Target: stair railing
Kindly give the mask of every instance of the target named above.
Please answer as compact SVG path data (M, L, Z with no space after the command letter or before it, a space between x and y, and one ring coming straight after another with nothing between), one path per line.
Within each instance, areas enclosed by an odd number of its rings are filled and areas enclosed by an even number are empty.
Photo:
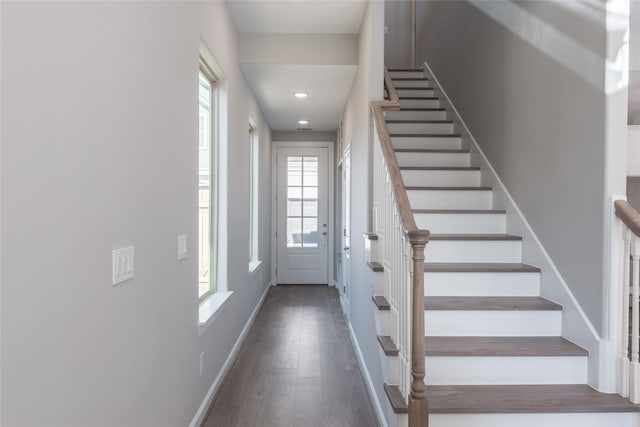
M618 393L623 397L628 397L632 403L640 404L640 281L640 213L624 200L614 201L615 211L622 233L623 248L622 271L622 280L620 296L622 301L616 301L617 305L622 309L613 311L621 311L619 320L621 324L619 341L617 375L617 383Z
M428 427L428 406L425 382L424 273L424 252L429 236L429 230L420 230L416 225L393 146L384 117L384 110L399 110L400 103L389 73L385 67L384 76L385 89L389 99L372 103L373 118L377 132L374 132L373 157L373 226L378 237L379 259L384 268L385 293L391 307L391 327L390 336L399 351L395 368L390 370L390 381L397 380L399 389L409 408L409 427Z

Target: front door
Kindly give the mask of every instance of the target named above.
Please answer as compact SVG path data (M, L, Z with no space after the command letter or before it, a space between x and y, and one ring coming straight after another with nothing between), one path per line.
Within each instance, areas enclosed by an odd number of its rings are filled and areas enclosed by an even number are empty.
M327 148L299 148L283 147L277 149L277 181L276 185L277 223L276 241L277 247L276 279L278 284L328 284L328 185L328 161L329 153Z

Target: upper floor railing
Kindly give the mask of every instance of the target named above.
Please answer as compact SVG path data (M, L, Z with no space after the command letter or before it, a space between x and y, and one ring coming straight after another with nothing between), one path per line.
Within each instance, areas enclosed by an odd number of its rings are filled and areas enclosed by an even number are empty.
M373 151L373 212L374 230L378 236L379 258L384 268L385 294L391 307L391 338L399 351L394 367L390 371L390 381L397 382L401 393L409 406L409 427L426 427L428 423L428 406L424 379L425 373L424 292L424 252L430 231L417 228L384 117L384 110L398 110L401 106L389 74L385 68L384 81L389 100L371 103L376 130Z

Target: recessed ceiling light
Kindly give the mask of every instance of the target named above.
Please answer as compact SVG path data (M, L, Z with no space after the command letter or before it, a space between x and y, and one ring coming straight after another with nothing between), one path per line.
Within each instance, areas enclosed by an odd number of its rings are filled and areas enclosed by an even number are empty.
M307 120L299 120L298 123L300 125L305 125L309 124L309 121Z
M297 98L302 99L308 97L308 92L298 91L299 92L295 92L294 95Z

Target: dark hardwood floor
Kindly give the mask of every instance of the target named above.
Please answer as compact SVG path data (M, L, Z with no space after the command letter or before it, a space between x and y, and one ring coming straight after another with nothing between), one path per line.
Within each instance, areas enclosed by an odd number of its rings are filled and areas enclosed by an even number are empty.
M237 426L258 427L376 427L376 420L359 369L346 324L340 306L338 292L334 287L301 285L297 286L277 286L272 288L250 331L237 360L216 398L203 427L233 427Z

